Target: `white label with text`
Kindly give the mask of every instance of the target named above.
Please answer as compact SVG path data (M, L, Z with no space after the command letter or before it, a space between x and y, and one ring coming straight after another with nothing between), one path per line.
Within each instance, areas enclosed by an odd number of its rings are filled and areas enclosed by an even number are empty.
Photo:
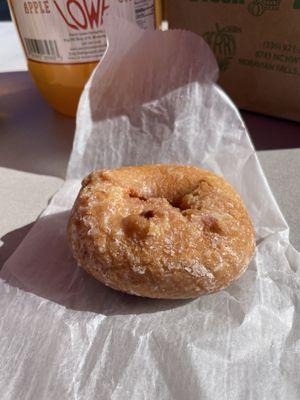
M45 63L71 64L98 61L104 53L106 48L106 37L102 25L104 16L111 15L118 15L138 24L143 29L153 29L155 25L154 0L54 0L34 1L10 0L12 9L20 36L28 59Z

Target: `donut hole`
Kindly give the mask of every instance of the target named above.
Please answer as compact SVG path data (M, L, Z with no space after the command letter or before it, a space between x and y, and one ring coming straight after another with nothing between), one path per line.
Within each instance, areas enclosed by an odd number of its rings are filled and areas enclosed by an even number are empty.
M200 180L197 184L187 190L176 190L176 184L173 188L173 192L169 190L165 191L163 186L152 188L154 187L150 187L149 194L147 193L146 195L139 190L139 188L132 187L127 191L129 198L139 199L141 201L146 202L150 200L157 199L163 199L167 201L171 207L176 209L181 212L191 209L196 209L201 210L202 206L202 200L210 194L212 190L211 184L204 180ZM145 214L140 214L147 219L153 218L150 214L146 215Z
M186 208L182 203L182 197L178 198L174 200L168 199L167 197L159 196L152 196L148 198L144 196L137 194L135 191L131 190L128 194L130 198L138 199L144 202L154 199L165 199L172 207L177 209L181 211L185 210ZM155 213L151 210L139 214L142 216L147 219L153 218Z
M203 196L200 194L198 190L197 190L190 193L184 195L180 200L179 209L184 210L195 209L200 211L201 210L203 205L203 201L205 197L205 195Z

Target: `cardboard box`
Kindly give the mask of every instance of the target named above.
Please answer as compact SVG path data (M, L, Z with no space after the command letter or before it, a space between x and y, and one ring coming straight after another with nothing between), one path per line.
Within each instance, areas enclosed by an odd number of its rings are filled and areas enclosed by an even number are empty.
M194 31L204 37L214 51L220 67L220 78L219 83L240 108L279 117L300 121L300 0L165 0L164 7L164 19L168 20L170 28L182 28Z

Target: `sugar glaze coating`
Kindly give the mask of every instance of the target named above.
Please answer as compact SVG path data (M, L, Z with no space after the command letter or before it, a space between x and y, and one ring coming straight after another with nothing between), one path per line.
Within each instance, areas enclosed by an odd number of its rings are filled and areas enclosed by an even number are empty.
M153 298L180 299L191 298L223 289L243 273L251 260L255 247L255 239L252 224L246 209L239 195L225 180L205 170L190 166L168 165L149 165L138 167L128 167L112 170L101 170L92 173L83 180L81 190L75 202L68 225L68 237L72 253L78 264L97 279L112 288L135 295Z

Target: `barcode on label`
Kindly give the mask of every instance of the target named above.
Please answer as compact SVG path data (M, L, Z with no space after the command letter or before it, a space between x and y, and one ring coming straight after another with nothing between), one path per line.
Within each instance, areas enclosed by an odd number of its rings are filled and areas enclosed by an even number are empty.
M57 45L56 40L44 40L36 39L24 38L27 50L29 54L29 55L38 56L38 55L45 56L49 56L53 58L59 58L60 56Z
M153 15L154 13L154 9L153 5L149 5L151 6L143 7L137 7L135 11L136 14L136 18L143 18L147 16Z

